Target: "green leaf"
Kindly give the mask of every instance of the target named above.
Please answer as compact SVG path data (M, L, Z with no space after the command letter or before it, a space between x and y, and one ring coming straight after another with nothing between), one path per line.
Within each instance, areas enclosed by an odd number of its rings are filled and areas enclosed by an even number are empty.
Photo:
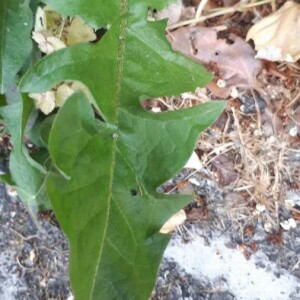
M22 95L19 92L16 88L7 90L6 98L9 105L0 108L0 112L5 122L7 129L11 135L11 137L13 144L13 149L10 158L10 167L11 177L16 187L19 196L27 206L33 217L38 208L38 207L49 208L50 206L45 193L44 183L46 172L42 166L40 165L29 156L28 152L23 143L24 131L30 114L33 107L33 101Z
M0 5L0 83L0 94L3 94L12 84L18 71L19 71L32 49L32 43L30 38L32 27L32 13L29 7L29 0L1 0Z
M1 181L9 185L13 185L16 183L14 183L10 174L1 174L0 177L0 181Z
M77 94L69 99L59 112L50 135L50 151L52 158L60 169L60 173L51 173L47 179L47 189L57 216L69 239L71 246L71 277L76 299L147 299L154 284L156 273L164 248L169 238L158 233L159 229L169 217L190 201L192 197L166 196L156 193L157 186L176 173L186 160L193 149L199 130L203 129L214 120L223 108L223 103L207 104L182 112L173 112L156 115L139 110L120 110L118 129L97 129L99 121L94 119L92 109L83 95Z
M83 82L90 90L104 122L95 119L93 109L83 94L74 94L60 109L53 123L49 137L49 149L52 161L56 167L47 177L46 184L47 191L57 217L70 242L71 251L70 264L70 277L76 300L123 299L148 299L154 284L159 263L170 237L159 234L159 229L170 216L193 199L188 196L176 195L168 196L156 193L158 186L177 173L190 156L200 132L213 122L224 108L224 102L209 103L186 110L156 114L142 110L139 100L149 97L178 94L205 84L212 78L202 67L177 54L173 53L164 33L166 22L146 22L148 6L160 8L170 1L138 0L90 1L88 6L83 0L64 1L48 0L47 3L65 15L76 14L84 18L86 22L96 27L108 24L110 29L97 44L79 44L47 56L33 66L21 81L22 91L35 92L46 90L63 80L77 80Z

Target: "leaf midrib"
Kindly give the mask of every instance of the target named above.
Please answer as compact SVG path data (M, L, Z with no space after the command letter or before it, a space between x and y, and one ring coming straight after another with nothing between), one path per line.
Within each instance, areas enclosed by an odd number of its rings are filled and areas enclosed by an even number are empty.
M128 0L121 0L120 7L120 13L119 38L119 44L117 54L117 65L115 87L115 113L114 117L113 122L118 129L118 119L120 103L121 90L122 86L121 86L123 75L123 66L125 47L125 33L127 25L127 18L126 20L128 9ZM88 298L92 299L94 289L97 275L99 267L101 263L102 256L104 245L104 243L107 238L107 232L110 215L111 203L112 199L113 181L115 169L116 160L117 144L117 139L114 138L112 148L112 162L110 170L109 192L108 199L107 213L106 224L104 230L98 257L91 290L90 297Z

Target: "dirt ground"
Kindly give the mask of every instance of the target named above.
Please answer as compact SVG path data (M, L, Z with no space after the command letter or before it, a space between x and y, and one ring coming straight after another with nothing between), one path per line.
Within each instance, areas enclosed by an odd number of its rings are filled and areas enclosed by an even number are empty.
M191 174L190 170L183 170L178 176L170 181L164 188L169 188L189 176L196 196L205 197L209 205L202 207L195 202L188 207L192 216L197 215L198 219L187 221L175 231L161 263L155 288L150 300L187 300L214 299L275 300L300 299L300 259L299 255L300 239L300 227L270 234L265 231L262 218L246 218L242 215L239 220L233 220L228 214L228 207L232 205L230 197L226 196L216 183L202 177L201 172ZM0 185L0 295L3 300L73 300L68 278L68 244L52 213L40 214L39 221L40 228L38 230L23 205L7 186ZM291 215L288 210L280 212L287 217Z
M207 34L209 47L216 58L205 66L216 75L213 84L178 97L151 99L144 103L145 108L157 112L189 107L208 101L217 101L225 98L228 106L217 122L209 129L202 133L195 150L196 160L160 189L163 193L192 193L195 201L185 208L187 220L175 230L160 267L156 285L150 300L244 299L275 300L300 299L300 111L300 62L273 62L255 59L254 41L245 42L247 32L253 23L279 10L286 1L270 1L263 5L250 6L258 1L208 0L199 16L199 1L184 1L185 5L173 8L166 13L173 16L173 23L168 25L167 35L173 47L198 62L211 59L201 55L203 49L198 40L198 32ZM0 185L0 300L72 299L68 278L68 244L52 213L39 214L39 230L14 193L6 186ZM213 27L218 28L218 38L212 38L211 31L202 28ZM196 14L203 19L198 28L194 26ZM228 12L235 5L245 5L250 7ZM205 17L217 12L220 16L212 18ZM193 46L187 49L182 46L189 43Z
M55 220L51 214L40 214L39 223L39 228L37 228L24 206L8 186L1 184L0 187L0 296L1 300L32 300L69 299L70 293L68 274L68 243Z

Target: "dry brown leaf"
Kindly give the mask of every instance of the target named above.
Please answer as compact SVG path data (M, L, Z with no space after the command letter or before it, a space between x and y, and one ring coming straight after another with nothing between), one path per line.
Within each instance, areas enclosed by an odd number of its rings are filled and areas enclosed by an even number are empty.
M267 135L273 135L274 132L277 135L283 134L284 130L284 126L282 121L280 117L275 113L274 113L268 108L266 108L262 114L261 118L263 123L264 131Z
M181 0L177 0L179 1L172 3L166 8L161 11L158 12L156 18L157 20L168 19L168 25L171 25L176 23L180 20L183 8L183 5Z
M208 220L209 218L209 212L207 208L208 207L193 207L187 214L187 219L190 220Z
M166 8L156 13L156 20L168 19L168 23L167 21L168 26L175 24L181 20L188 20L193 18L195 14L195 8L193 7L185 7L182 2L182 0L178 0L177 2L172 3Z
M160 230L160 233L165 234L167 234L174 230L177 226L181 225L186 219L186 215L184 210L182 208L181 210L172 216L163 226Z
M225 196L225 201L226 203L230 203L230 205L235 206L240 206L245 205L247 201L244 195L240 192L228 192Z
M255 49L258 50L256 57L272 61L279 61L296 62L300 57L300 46L299 42L300 38L300 5L293 1L287 1L278 11L264 18L253 26L250 29L247 34L246 40L252 39L255 44Z
M215 170L219 173L219 180L222 185L227 185L236 181L239 177L239 176L237 172L234 168L234 163L228 159L225 155L219 155L212 161L212 165Z
M235 88L257 88L256 76L261 71L261 64L260 60L255 59L255 52L248 43L231 33L226 39L218 38L218 32L213 28L198 27L183 27L172 32L168 37L173 49L182 53L200 63L205 65L208 69L214 73L215 77L214 82L208 86L215 95L219 97L228 97Z
M188 195L194 194L194 191L193 187L189 181L181 181L177 183L178 192L181 194Z

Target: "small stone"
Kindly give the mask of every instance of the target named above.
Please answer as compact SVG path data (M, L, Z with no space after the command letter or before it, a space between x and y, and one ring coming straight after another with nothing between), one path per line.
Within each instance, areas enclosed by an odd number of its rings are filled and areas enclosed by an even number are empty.
M270 231L271 233L272 225L270 222L266 222L265 224L264 222L264 227L265 231L269 233Z
M220 79L218 79L216 84L217 84L218 87L222 88L226 87L226 82L224 80Z
M7 194L11 197L16 197L17 196L17 192L16 189L10 186L7 188Z
M293 126L295 127L290 128L289 133L290 136L295 137L297 136L298 132L297 126Z
M290 199L286 199L285 202L286 207L288 208L292 208L296 205L295 204L294 200Z
M190 183L196 185L196 186L200 186L200 184L198 180L194 178L190 178L189 181Z
M297 225L295 220L292 218L289 219L282 222L280 222L281 227L285 230L287 231L291 228L296 228Z
M234 87L233 87L231 91L230 97L231 96L233 98L237 98L239 94L238 90Z
M265 205L259 203L257 204L256 205L256 210L261 213L264 211L265 211L266 208Z
M159 107L154 107L150 109L152 110L151 111L155 113L161 112L161 108Z

